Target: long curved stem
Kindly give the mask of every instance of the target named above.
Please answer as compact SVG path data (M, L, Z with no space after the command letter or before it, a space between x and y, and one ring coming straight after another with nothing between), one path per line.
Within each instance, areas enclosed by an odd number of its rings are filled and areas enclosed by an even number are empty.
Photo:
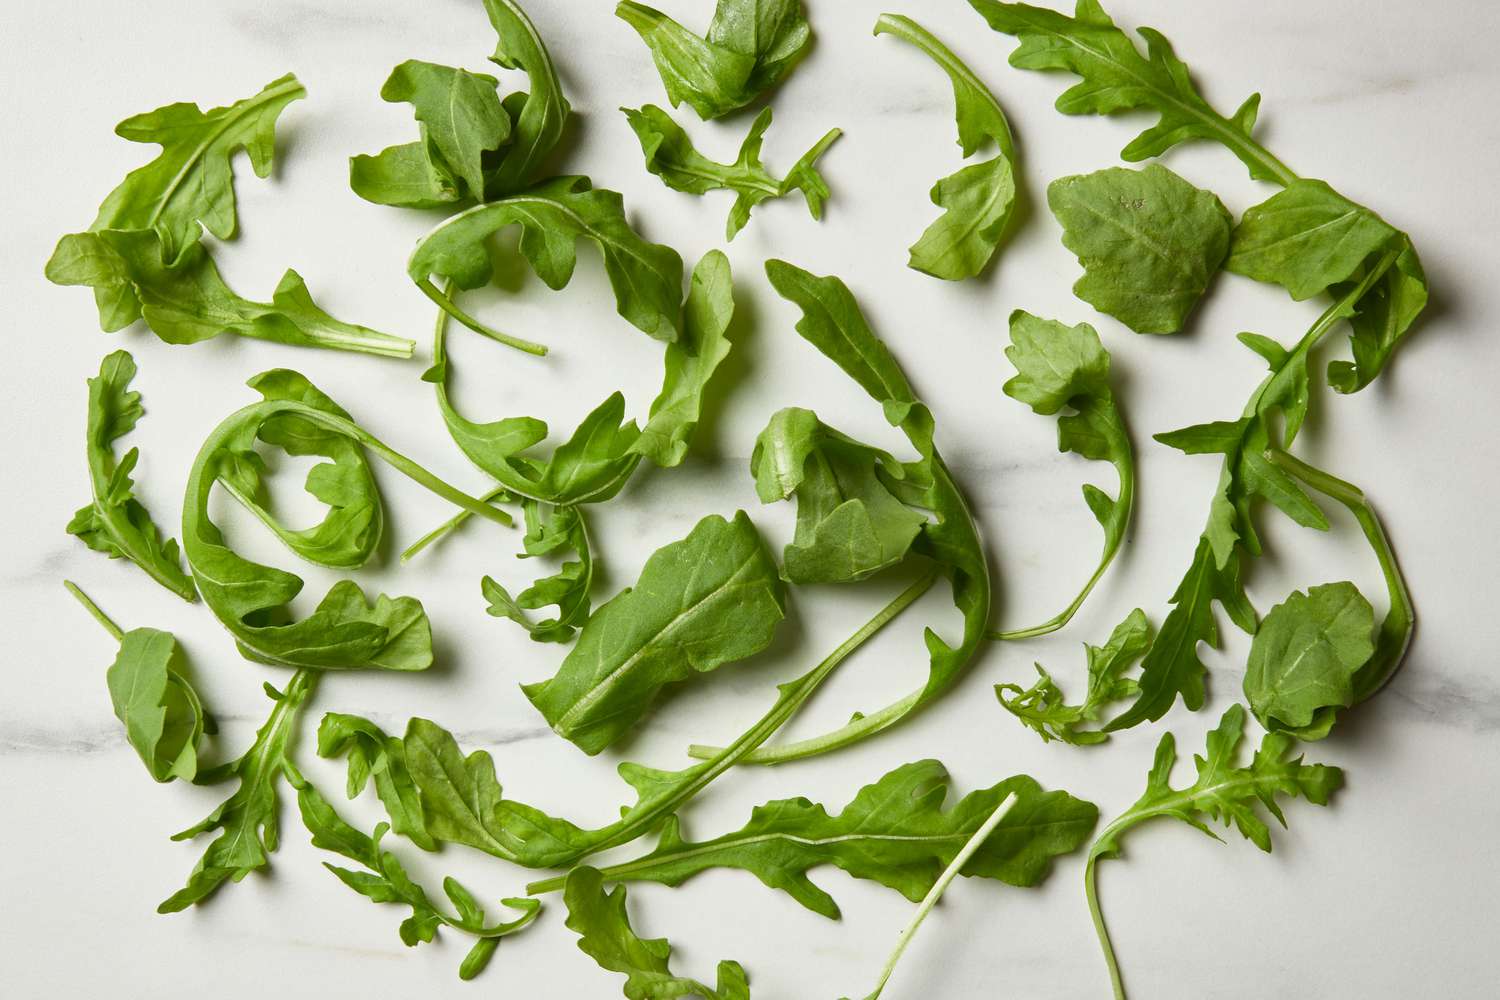
M545 345L515 337L489 327L469 314L456 304L448 293L439 289L428 279L416 280L417 287L443 311L473 331L498 342L536 356L545 356L549 350Z
M1115 1000L1125 1000L1124 988L1117 960L1098 899L1097 884L1097 863L1099 855L1091 851L1087 859L1084 874L1086 896L1093 924L1110 977L1112 990Z

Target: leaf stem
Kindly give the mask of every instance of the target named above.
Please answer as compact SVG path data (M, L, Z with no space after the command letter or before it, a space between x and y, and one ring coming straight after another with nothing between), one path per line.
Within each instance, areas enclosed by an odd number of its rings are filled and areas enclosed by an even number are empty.
M1100 855L1092 850L1087 859L1084 874L1086 896L1093 924L1110 977L1112 990L1115 1000L1125 1000L1126 996L1117 960L1099 902L1097 890L1097 865Z
M124 633L76 584L68 580L63 580L64 586L82 605L99 624L117 641L123 640Z
M409 546L401 553L400 562L406 563L426 548L458 528L473 514L465 509L430 531ZM502 485L495 487L478 498L481 502L488 503L499 498L506 498L510 496L508 489Z
M999 824L1018 800L1013 792L1008 794L959 851L923 899L907 925L900 934L897 943L885 965L874 989L864 1000L877 1000L891 976L902 955L922 923L963 867Z
M545 356L549 350L545 345L515 337L494 329L482 323L457 305L447 292L438 289L429 279L419 279L414 284L444 312L472 330L495 341L536 356Z

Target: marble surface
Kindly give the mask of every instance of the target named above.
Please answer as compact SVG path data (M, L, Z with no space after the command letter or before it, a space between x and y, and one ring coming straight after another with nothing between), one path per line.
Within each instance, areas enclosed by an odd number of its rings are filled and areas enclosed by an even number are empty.
M149 152L110 135L118 119L177 99L222 104L294 69L311 94L286 112L273 179L238 168L243 237L218 256L235 287L262 296L293 265L334 314L424 339L432 310L403 277L405 250L430 219L363 203L347 190L345 157L408 138L409 112L375 96L389 67L409 56L482 68L493 43L477 1L66 2L0 10L5 239L0 244L6 327L0 583L6 690L0 701L0 981L6 997L618 996L620 982L578 953L557 906L529 933L507 941L479 984L459 983L457 938L409 951L396 939L397 909L371 905L332 880L290 810L273 867L188 914L160 918L153 905L180 884L202 848L166 839L208 810L220 792L149 783L112 717L102 676L113 646L63 593L62 577L77 578L119 622L171 629L182 638L230 748L243 745L267 707L258 686L285 676L240 660L213 619L61 532L85 496L83 380L115 345L134 351L149 414L136 433L144 500L172 532L186 470L206 430L252 395L242 380L272 365L301 369L377 434L475 492L485 481L448 442L417 360L405 364L225 338L190 348L167 347L142 329L101 336L88 293L46 285L40 268L58 234L87 225L102 195ZM1163 28L1220 108L1261 90L1264 139L1293 169L1325 178L1414 234L1439 301L1385 379L1352 399L1321 396L1304 446L1311 459L1362 485L1379 505L1414 590L1420 630L1403 673L1308 757L1345 766L1349 783L1329 810L1292 803L1272 856L1168 822L1141 829L1102 875L1102 892L1127 978L1140 998L1494 996L1493 936L1500 923L1496 534L1489 526L1500 363L1494 165L1500 153L1494 6L1465 0L1411 4L1269 0L1217 4L1119 1L1116 18ZM990 33L964 3L909 6L995 89L1016 125L1030 210L992 275L955 287L906 269L904 249L933 215L926 188L957 165L948 82L918 54L869 30L883 2L812 2L817 49L778 94L765 157L781 169L832 124L848 133L824 160L835 195L820 225L793 199L764 206L730 249L747 323L691 463L676 472L645 472L597 517L609 593L632 579L645 557L707 512L747 507L778 544L790 535L791 510L758 507L745 466L754 436L776 406L806 404L853 433L891 440L865 398L791 332L794 311L764 285L760 262L773 254L846 278L938 417L940 444L977 508L998 575L997 621L1016 625L1052 614L1084 576L1099 543L1077 485L1109 474L1054 450L1054 425L1002 395L1004 319L1013 307L1096 325L1110 350L1141 455L1141 502L1129 546L1070 630L1045 640L987 650L957 691L912 722L837 758L731 775L695 802L683 820L697 836L737 827L752 804L797 793L834 805L896 764L930 755L946 762L961 793L1021 770L1098 802L1107 817L1135 800L1162 730L1189 753L1237 693L1247 642L1209 653L1211 704L1084 751L1044 745L998 709L990 685L1029 677L1039 659L1077 690L1082 650L1138 604L1159 620L1201 525L1218 464L1151 444L1149 433L1236 414L1261 372L1234 332L1295 337L1318 306L1224 275L1183 337L1140 338L1070 296L1077 269L1041 199L1048 178L1110 166L1142 120L1065 119L1050 107L1065 79L1006 67L1012 40ZM441 663L426 676L330 676L310 709L363 712L394 728L422 713L493 753L509 793L584 822L605 822L624 798L612 752L590 760L549 733L516 688L553 670L558 652L483 614L476 583L483 572L522 582L515 535L481 524L403 570L392 552L445 515L442 503L383 468L392 539L361 584L421 597L433 616ZM867 990L911 904L830 869L815 876L844 906L842 922L825 921L741 873L708 873L679 890L630 888L637 929L674 940L681 970L707 978L720 957L744 962L758 998L858 995ZM555 295L530 278L476 297L476 308L556 348L543 362L459 335L460 403L472 415L535 413L566 429L615 386L642 412L659 372L659 348L615 317L597 256L583 251L574 284ZM899 968L887 996L1083 998L1107 993L1073 857L1039 890L958 882ZM693 258L717 244L730 196L685 197L648 175L617 105L663 100L645 50L603 1L530 0L580 118L567 165L621 191L642 231ZM883 600L895 581L846 592L801 591L774 650L674 696L623 749L630 759L675 766L688 741L729 737L763 710L774 683L801 672ZM951 608L932 598L847 665L790 731L808 735L910 688L923 671L918 624L953 629ZM1249 580L1262 609L1294 587L1347 577L1381 595L1375 567L1346 518L1324 537L1266 516L1271 551ZM1268 193L1219 148L1185 147L1165 161L1239 212ZM404 850L418 875L458 874L488 900L517 891L525 874L460 849L429 858ZM745 121L690 127L707 152L731 154ZM235 543L288 565L263 534L238 522ZM707 1L663 0L662 8L697 23ZM334 789L337 769L307 759L307 770ZM309 570L307 594L321 595L331 577ZM363 799L344 808L369 824L377 812Z

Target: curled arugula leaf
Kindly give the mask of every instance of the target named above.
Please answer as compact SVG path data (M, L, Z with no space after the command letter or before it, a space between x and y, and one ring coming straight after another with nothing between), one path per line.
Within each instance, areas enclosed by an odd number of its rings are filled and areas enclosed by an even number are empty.
M650 50L673 108L686 101L703 120L718 118L749 103L782 80L805 55L812 36L800 0L718 0L706 37L697 36L669 17L649 6L627 0L617 5L615 14L636 30Z
M1008 121L993 94L957 56L922 26L902 15L881 14L873 30L876 35L889 33L919 48L948 74L954 90L959 145L966 160L987 142L993 142L999 152L991 159L969 165L938 181L930 191L931 202L945 210L910 248L909 267L945 280L960 280L978 275L993 257L1013 214L1016 196L1016 153Z
M183 512L184 551L204 601L235 638L242 654L259 662L320 669L359 668L422 670L432 661L430 626L420 603L416 599L379 597L372 606L356 583L344 579L333 586L311 616L287 623L285 606L301 591L303 581L294 575L236 555L209 516L209 499L215 483L221 483L265 522L277 528L276 518L262 506L264 464L256 450L257 440L297 454L316 454L333 460L314 467L308 475L307 490L330 508L318 526L298 532L278 528L277 535L300 555L344 567L358 566L374 551L382 524L380 496L369 470L365 449L374 451L401 472L454 504L506 525L510 517L458 491L358 427L341 408L297 373L277 369L257 376L249 382L264 398L228 416L205 440L189 474Z
M782 890L812 911L837 920L841 912L833 899L806 875L810 869L830 863L857 878L874 880L918 902L1001 800L1017 799L1007 820L989 834L961 870L963 875L994 878L1019 887L1037 885L1048 873L1053 859L1084 846L1097 821L1097 808L1062 791L1046 792L1031 778L1021 774L967 795L945 812L949 775L940 761L923 760L897 768L861 790L842 811L832 817L822 806L801 798L772 801L755 808L744 828L704 842L684 840L675 817L666 823L655 849L642 857L599 869L604 881L653 881L675 887L705 869L729 867L750 871L769 887ZM528 885L530 894L562 888L560 877Z
M619 192L593 188L587 177L569 176L550 179L524 192L472 207L445 221L417 244L408 262L408 274L418 287L453 318L481 334L532 354L545 354L545 348L493 330L467 314L431 281L434 276L448 279L460 289L474 289L491 281L494 263L488 240L496 231L513 224L521 226L520 252L544 283L557 290L569 283L576 261L575 241L585 238L599 247L620 315L648 335L670 343L682 333L681 308L682 258L671 248L645 241L628 224Z
M289 763L289 752L300 710L317 684L317 672L299 669L282 692L266 683L263 690L276 704L248 750L239 758L197 778L201 784L236 778L239 784L235 792L199 823L173 836L172 840L186 840L208 832L219 831L191 873L185 886L158 906L159 913L177 912L204 900L227 881L237 882L253 871L267 866L279 840L279 803L277 786Z
M1214 819L1233 826L1263 851L1271 851L1270 829L1254 808L1259 802L1279 823L1286 824L1275 796L1301 796L1320 806L1342 785L1343 773L1338 767L1302 764L1302 758L1286 759L1295 741L1285 733L1266 733L1249 766L1235 767L1246 715L1244 707L1236 703L1226 711L1217 728L1208 734L1205 756L1194 756L1198 779L1188 789L1172 789L1169 774L1177 759L1172 733L1164 734L1158 745L1145 792L1136 803L1109 824L1090 848L1084 878L1088 902L1117 999L1125 996L1123 984L1098 901L1096 863L1121 855L1121 836L1130 829L1159 816L1179 819L1213 838L1221 839L1206 823Z
M995 691L1000 704L1024 724L1038 733L1044 742L1055 739L1076 746L1094 745L1108 741L1108 733L1095 729L1081 729L1082 724L1098 722L1104 705L1133 696L1139 691L1137 683L1123 674L1152 646L1152 628L1143 611L1135 609L1113 631L1104 646L1085 645L1088 669L1088 682L1083 703L1070 706L1053 679L1040 663L1033 664L1040 677L1025 690L1015 683L996 684Z
M1115 467L1120 484L1114 499L1090 483L1083 486L1084 499L1104 530L1105 545L1094 573L1067 608L1046 622L1031 627L990 633L991 638L1011 640L1047 634L1065 626L1080 608L1116 555L1131 522L1135 490L1134 449L1109 381L1110 357L1092 326L1082 323L1071 327L1015 309L1010 318L1011 345L1004 352L1018 372L1002 386L1002 391L1042 415L1054 415L1067 406L1074 412L1058 417L1058 449L1096 461L1108 461Z
M400 737L390 737L374 723L361 717L339 713L326 713L319 726L317 737L317 753L326 758L345 756L348 763L346 795L351 799L358 795L372 779L377 793L391 820L391 830L409 839L423 850L436 851L437 843L426 831L417 788L407 768L404 745Z
M485 9L497 36L497 44L491 60L503 68L523 70L528 76L528 92L509 95L505 102L513 123L509 146L499 166L487 180L486 195L490 197L522 189L538 180L549 157L562 136L570 111L551 57L534 25L515 0L484 0Z
M1206 289L1229 251L1231 216L1214 193L1199 189L1165 167L1152 163L1138 171L1118 167L1054 180L1048 187L1048 205L1063 227L1063 244L1077 256L1085 272L1072 289L1078 297L1139 333L1170 333L1178 331Z
M485 186L484 158L496 151L510 138L511 122L501 105L496 78L456 68L411 59L398 65L383 85L379 96L392 103L410 103L422 134L421 145L431 166L458 183L450 186L454 200L465 197L483 201ZM381 186L362 191L362 183L354 183L355 192L369 200L387 204L393 203ZM369 167L351 165L351 180L368 180ZM379 155L386 158L388 150Z
M459 915L451 916L438 909L421 886L411 880L397 857L380 844L389 827L381 822L369 836L351 826L339 816L328 801L287 762L285 766L288 781L297 791L299 810L314 846L336 853L360 864L366 871L357 871L324 862L324 866L348 887L377 903L394 903L410 907L412 912L399 926L401 941L409 947L433 940L439 927L447 927L472 935L476 940L460 966L459 978L469 981L483 971L497 949L501 939L526 928L539 914L540 902L527 898L504 898L502 904L522 914L514 920L488 925L483 907L465 887L452 877L444 878L443 890Z
M634 588L626 588L590 616L573 648L552 679L522 686L525 694L557 733L591 755L601 751L634 726L663 688L764 650L785 612L785 592L775 564L750 518L740 510L730 522L715 514L702 519L685 538L658 549L647 561Z
M720 164L698 153L687 133L662 109L649 103L639 110L621 108L640 142L648 171L660 177L669 188L696 195L723 188L737 193L726 224L726 240L731 240L748 223L752 209L761 202L801 190L813 219L821 219L823 205L830 192L815 163L841 134L841 129L831 129L800 158L783 179L778 181L761 165L760 154L763 137L773 118L770 106L762 110L753 121L733 164Z
M566 926L579 934L578 947L606 970L625 974L624 995L631 1000L670 1000L677 997L696 996L708 1000L750 1000L747 976L738 962L727 960L719 962L715 987L673 974L670 968L671 945L665 938L641 939L632 929L626 911L626 891L623 885L608 893L604 891L600 873L593 868L579 867L568 876L564 897L568 912Z
M156 782L166 782L178 778L193 782L198 773L198 752L203 735L214 731L213 722L188 679L185 658L172 633L149 628L137 628L125 633L71 581L63 581L66 588L119 644L117 655L106 676L114 713L124 726L127 738Z
M148 511L134 495L132 476L140 451L133 447L117 462L111 444L131 431L144 413L140 393L128 388L137 371L133 357L122 349L105 356L97 376L88 380L87 457L93 501L76 512L66 528L93 549L133 562L164 587L191 603L198 597L191 579L182 569L176 540L163 540Z
M577 506L554 506L544 516L539 501L527 499L522 502L527 529L523 539L523 557L542 556L569 550L579 558L564 563L557 573L539 579L514 597L488 574L481 581L482 594L489 603L489 615L510 619L525 628L534 640L546 642L567 642L589 617L589 593L593 576L593 559L584 516ZM559 609L555 617L534 623L526 612L554 605Z

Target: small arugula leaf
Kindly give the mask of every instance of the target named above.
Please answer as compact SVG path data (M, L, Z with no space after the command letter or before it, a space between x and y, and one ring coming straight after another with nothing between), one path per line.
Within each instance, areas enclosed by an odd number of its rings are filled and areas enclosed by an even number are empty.
M514 597L490 576L485 576L481 583L482 592L489 605L487 611L491 616L508 618L525 628L534 640L542 642L567 642L589 617L593 562L586 524L578 506L554 506L544 515L538 502L528 499L522 503L527 526L521 557L543 556L565 550L575 553L580 558L564 563L556 574L541 578ZM534 623L526 612L554 605L559 609L556 617Z
M389 827L381 822L370 837L349 825L317 790L288 764L287 779L297 790L299 812L315 846L346 857L365 868L361 872L324 862L324 866L348 887L377 903L394 903L410 907L412 914L401 923L399 932L402 942L409 947L433 940L439 927L448 927L473 936L477 940L460 967L460 979L471 980L487 966L501 938L525 929L539 913L540 902L526 898L505 898L501 903L521 913L512 921L488 925L483 908L463 885L450 877L443 880L444 891L459 913L455 918L438 909L421 886L411 880L397 857L380 844Z
M277 787L289 762L288 754L300 711L316 684L317 676L313 671L298 670L281 693L267 683L263 688L276 705L248 750L240 758L214 770L208 780L238 779L239 787L201 822L173 836L172 840L186 840L208 832L219 831L191 873L185 886L158 906L158 913L178 912L205 899L227 881L238 882L251 872L267 866L279 840L279 804Z
M576 261L575 242L585 238L599 247L621 316L652 337L669 342L681 335L682 258L671 248L645 241L628 225L621 196L618 192L593 188L587 177L575 176L554 178L524 192L472 207L444 222L420 241L408 261L408 276L435 302L457 320L485 335L508 342L514 340L483 326L456 306L432 282L433 275L449 279L460 289L473 289L490 282L495 264L487 238L512 223L521 227L520 252L544 283L557 290L569 283Z
M673 108L686 101L703 120L718 118L749 103L782 80L805 55L812 35L799 0L719 0L706 37L697 36L669 17L646 5L626 0L617 5L615 14L636 30L650 50Z
M684 539L660 548L647 562L635 587L626 589L595 611L581 631L577 643L552 679L523 686L523 691L557 733L592 755L604 749L635 724L662 688L765 649L785 612L785 593L774 563L752 521L741 510L730 522L715 514L704 518Z
M1303 740L1321 739L1330 731L1339 710L1352 704L1355 696L1353 679L1374 653L1374 609L1351 582L1341 582L1312 587L1305 593L1295 591L1266 615L1252 642L1244 683L1245 696L1256 718L1270 731L1285 731Z
M1078 297L1142 334L1178 332L1229 252L1231 217L1216 195L1194 186L1165 167L1151 163L1140 170L1113 168L1057 179L1048 186L1048 205L1063 227L1063 244L1079 258L1085 272L1072 289Z
M68 523L66 531L80 538L91 548L115 558L127 558L168 589L190 603L198 598L191 578L182 570L177 541L163 538L146 509L134 495L131 476L140 455L133 447L117 462L112 448L113 442L131 432L144 413L139 393L128 388L137 371L132 355L121 349L103 358L98 375L88 380L87 457L93 501L79 510Z
M374 155L360 154L350 158L349 171L350 187L360 197L375 204L418 209L442 208L463 201L455 179L443 164L434 159L424 135L421 141L391 146Z
M1080 608L1117 553L1132 517L1135 486L1134 452L1122 414L1116 405L1109 379L1110 357L1091 326L1082 323L1071 327L1015 309L1010 318L1011 344L1004 351L1018 373L1001 387L1004 393L1029 406L1039 415L1054 415L1067 406L1074 412L1058 417L1058 449L1096 461L1108 461L1115 467L1119 482L1118 496L1112 498L1090 483L1083 486L1084 499L1105 531L1105 546L1093 575L1068 607L1042 625L991 634L993 638L1014 639L1044 634L1064 627Z
M945 210L910 249L909 267L946 280L960 280L978 275L991 260L1010 221L1016 198L1015 166L1016 154L1008 121L993 94L954 53L918 23L902 15L882 14L875 25L875 35L889 33L921 49L947 73L953 85L959 145L965 158L971 157L985 142L994 142L999 152L994 158L967 166L935 183L929 194L933 203Z
M1096 745L1108 741L1109 733L1095 729L1081 729L1082 724L1098 722L1105 705L1138 694L1138 682L1123 675L1152 645L1152 628L1143 611L1135 609L1114 630L1104 646L1085 645L1088 668L1088 683L1083 703L1070 706L1053 679L1039 662L1034 665L1039 677L1028 689L1009 683L996 684L996 695L1002 706L1047 742L1055 739L1076 746Z
M765 200L777 198L800 189L813 219L821 219L823 204L830 194L826 182L816 169L816 162L841 134L840 128L828 131L779 182L761 165L760 154L763 137L773 118L769 106L760 112L752 124L732 165L714 162L697 151L687 133L662 109L649 103L639 110L621 108L640 142L648 171L660 177L669 188L698 196L712 190L732 190L737 194L726 225L726 240L731 240L748 222L752 209Z
M675 887L705 869L729 867L750 871L770 888L780 889L814 912L836 919L840 910L832 898L806 876L810 869L830 863L857 878L874 880L918 902L998 803L1015 795L1015 807L963 867L963 875L994 878L1018 887L1037 885L1048 873L1053 859L1083 847L1093 830L1098 809L1063 792L1046 792L1032 779L1022 774L968 795L945 811L943 807L949 788L948 771L936 760L923 760L897 768L861 790L840 813L831 816L822 806L801 798L772 801L755 808L743 829L706 841L685 841L674 818L666 824L655 850L639 858L599 869L604 881L653 881Z
M1192 82L1187 66L1176 56L1168 40L1153 28L1137 29L1148 49L1144 57L1130 37L1118 28L1096 0L1077 0L1074 16L1022 3L1003 3L992 0L969 0L971 6L997 31L1018 37L1020 44L1009 57L1010 64L1021 69L1070 71L1082 79L1058 98L1056 108L1064 114L1112 114L1135 110L1155 111L1160 119L1125 147L1120 156L1130 163L1158 156L1185 140L1210 140L1225 146L1247 166L1252 178L1285 183L1296 176L1252 138L1260 97L1253 93L1229 118L1220 114L1203 99Z
M564 894L568 914L566 925L579 935L578 947L604 969L625 974L624 995L631 1000L670 1000L677 997L694 996L707 1000L750 1000L748 978L738 962L726 960L719 963L715 987L676 975L670 969L671 944L664 938L642 939L632 929L626 911L626 889L621 885L606 894L600 873L593 868L579 867L569 874Z
M157 230L139 229L70 234L62 239L45 269L49 280L62 285L93 286L100 309L101 328L110 333L140 319L164 342L189 345L227 333L293 345L351 351L395 358L410 358L414 345L412 341L337 320L316 304L303 279L295 270L287 269L268 304L243 298L225 284L207 250L200 242L189 243L173 258Z
M193 782L198 773L198 751L204 733L214 731L214 725L187 676L186 658L172 633L149 628L137 628L124 633L72 581L64 581L65 587L120 644L116 658L105 674L114 712L125 728L127 738L156 782L166 782L178 778Z
M400 737L390 737L374 723L361 717L339 713L326 713L318 728L317 749L319 756L327 758L346 756L348 763L347 797L353 799L373 779L377 795L385 807L394 832L407 838L424 850L435 851L438 844L425 830L418 789L407 768L404 745Z
M497 35L497 44L491 60L504 69L518 69L528 74L528 91L522 94L511 94L504 103L512 122L510 141L499 164L487 178L485 196L489 199L523 189L538 180L548 159L560 140L571 111L549 53L538 32L519 4L511 0L483 0L486 12Z
M510 138L511 122L503 109L497 92L498 82L495 78L451 67L409 59L395 68L382 87L381 98L392 103L411 103L415 119L422 125L425 142L431 142L437 159L462 183L469 197L482 201L485 188L483 161L485 154L499 149Z
M882 481L877 469L898 478L906 475L899 462L885 452L860 443L823 424L811 410L787 408L775 413L756 441L750 464L761 501L768 503L797 497L797 522L793 541L786 546L783 555L785 579L797 584L850 582L859 580L903 561L926 520L925 515L903 504Z
M1169 782L1177 756L1172 733L1165 734L1158 745L1145 792L1136 803L1109 824L1091 846L1085 871L1086 895L1117 996L1125 996L1120 974L1099 905L1097 891L1097 862L1121 855L1121 835L1142 823L1158 817L1177 818L1217 840L1218 836L1207 824L1210 819L1235 828L1263 851L1271 852L1270 829L1257 813L1256 804L1262 805L1283 827L1286 823L1275 796L1303 797L1313 804L1326 805L1332 793L1342 785L1343 773L1338 767L1302 764L1302 758L1286 759L1295 739L1284 733L1266 733L1249 766L1235 767L1246 715L1244 707L1236 703L1225 712L1217 728L1208 734L1205 755L1194 757L1198 780L1186 789L1174 789Z
M232 164L235 153L244 149L257 176L268 177L273 163L276 120L287 105L307 93L295 76L288 74L268 84L253 97L204 112L196 104L175 103L121 121L115 133L129 141L160 144L162 151L154 161L131 172L105 199L89 232L109 230L154 230L161 235L164 260L174 261L200 237L199 223L222 240L234 237L237 226Z

